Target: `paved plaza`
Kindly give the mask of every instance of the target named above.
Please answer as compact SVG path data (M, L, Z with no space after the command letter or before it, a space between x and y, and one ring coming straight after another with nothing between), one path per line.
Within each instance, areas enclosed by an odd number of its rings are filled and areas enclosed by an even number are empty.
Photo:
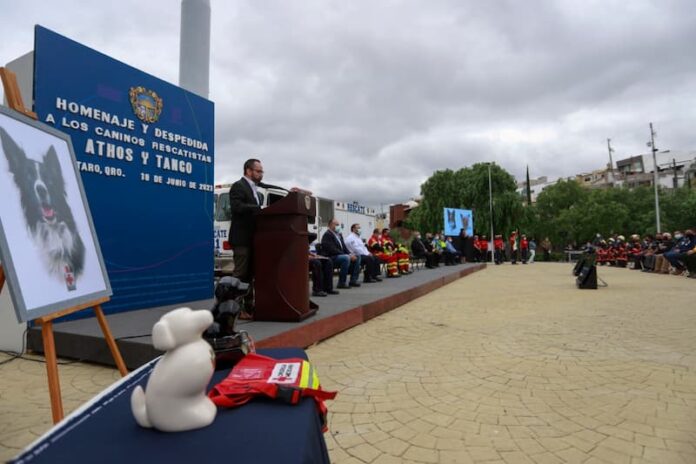
M336 400L329 402L330 431L325 435L333 463L479 462L484 463L696 463L696 280L600 267L599 274L610 286L596 290L577 290L568 264L538 264L491 266L308 349L309 357L317 367L323 387L340 391ZM44 364L17 359L0 367L0 461L9 458L51 426ZM79 363L59 366L66 412L70 411L119 377L114 369Z

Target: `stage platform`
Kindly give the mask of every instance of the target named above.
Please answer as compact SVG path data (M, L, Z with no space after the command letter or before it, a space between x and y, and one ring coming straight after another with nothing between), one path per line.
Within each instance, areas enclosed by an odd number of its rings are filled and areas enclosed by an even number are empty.
M385 279L380 283L364 284L360 287L341 291L340 295L312 299L321 307L316 315L301 322L270 322L240 321L237 328L245 330L252 336L258 348L291 347L306 347L369 320L469 274L485 268L486 263L442 266L436 269L420 269L409 275L394 279ZM213 299L115 314L106 317L128 368L135 369L161 354L152 345L150 334L153 326L164 313L181 306L188 306L194 309L204 309L212 307ZM76 359L110 365L114 364L96 319L90 318L54 324L55 341L58 357ZM28 329L27 344L29 350L42 353L43 349L40 326Z

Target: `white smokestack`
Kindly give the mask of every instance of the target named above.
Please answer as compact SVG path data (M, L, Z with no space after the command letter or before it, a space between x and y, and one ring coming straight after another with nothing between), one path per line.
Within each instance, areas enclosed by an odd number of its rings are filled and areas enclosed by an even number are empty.
M209 97L209 73L210 51L210 21L211 13L210 0L182 0L181 13L180 58L179 85L184 88L205 98Z

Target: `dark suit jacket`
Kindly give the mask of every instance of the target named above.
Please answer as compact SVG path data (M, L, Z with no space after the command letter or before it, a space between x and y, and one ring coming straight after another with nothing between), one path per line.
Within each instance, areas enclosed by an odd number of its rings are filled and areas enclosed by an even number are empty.
M256 201L252 190L245 178L241 178L232 185L229 191L231 211L231 222L228 240L232 246L245 246L249 247L253 246L253 237L255 229L255 221L254 214L261 210Z
M343 254L350 254L346 247L342 236L340 236L340 245L338 242L334 233L329 230L327 230L322 237L321 244L321 254L325 256L331 257Z
M412 254L413 252L414 257L422 257L427 255L428 251L425 246L425 245L421 239L414 239L411 244Z

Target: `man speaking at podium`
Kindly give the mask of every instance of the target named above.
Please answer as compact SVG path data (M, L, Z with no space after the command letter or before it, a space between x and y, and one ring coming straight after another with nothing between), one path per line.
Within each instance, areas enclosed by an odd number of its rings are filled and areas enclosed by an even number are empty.
M258 194L257 185L262 181L264 172L261 162L257 159L248 159L243 166L244 176L231 186L229 194L231 210L231 222L228 240L233 249L233 259L234 265L233 276L250 285L250 290L244 301L244 308L239 317L241 319L253 319L254 305L252 280L254 275L253 264L253 243L255 227L254 215L261 210L261 200Z

